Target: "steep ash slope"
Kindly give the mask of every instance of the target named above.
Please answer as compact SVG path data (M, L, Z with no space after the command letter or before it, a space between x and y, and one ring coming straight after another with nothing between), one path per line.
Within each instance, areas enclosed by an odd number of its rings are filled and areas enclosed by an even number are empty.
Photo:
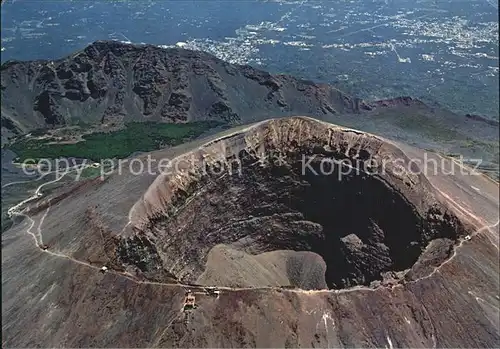
M1 73L2 107L2 128L19 133L35 128L63 125L80 121L95 123L118 123L131 120L140 121L183 122L203 119L216 119L237 123L289 114L327 115L358 110L361 102L344 94L331 86L304 81L283 75L273 75L251 67L229 64L209 54L176 48L165 49L150 45L133 45L110 41L99 41L68 57L55 61L8 62L2 65Z
M125 169L102 181L97 179L61 189L30 204L24 212L31 216L3 234L2 284L3 344L8 347L54 346L77 347L421 347L498 347L498 290L500 284L498 258L498 183L478 174L462 171L450 172L453 160L364 133L307 118L282 118L239 128L200 142L150 154L154 159L175 158L171 174L134 176ZM303 155L316 157L311 166L317 169L323 159L335 158L365 164L367 159L386 160L386 174L353 173L338 181L336 176L304 175L295 169ZM436 160L439 168L424 174L397 170L394 160L424 159L424 154ZM194 291L197 307L190 311L182 311L186 287ZM219 297L213 296L200 285L179 285L179 281L223 286ZM284 162L259 162L263 155L284 154ZM50 247L45 252L35 242L41 240ZM325 286L341 290L312 291ZM98 272L102 265L108 266L108 273ZM373 165L366 172L373 173L378 168ZM199 166L205 158L206 172ZM370 287L350 287L361 283Z

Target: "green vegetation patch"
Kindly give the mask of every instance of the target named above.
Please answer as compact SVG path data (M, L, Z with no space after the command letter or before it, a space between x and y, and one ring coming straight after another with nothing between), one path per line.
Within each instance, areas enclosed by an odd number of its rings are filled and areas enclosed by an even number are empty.
M174 146L193 139L210 129L223 125L220 121L199 121L182 124L173 124L149 122L140 123L136 122L128 123L123 130L106 133L95 133L83 136L84 141L72 144L49 144L52 139L38 139L24 138L18 139L8 147L19 156L19 162L29 159L70 157L90 159L97 162L103 159L116 158L124 158L135 152L148 152L168 146Z
M452 141L463 138L456 130L450 129L446 126L436 121L429 117L422 115L416 114L409 117L402 117L394 119L394 123L401 128L407 130L414 130L422 133L422 134L427 136L431 139L438 141Z

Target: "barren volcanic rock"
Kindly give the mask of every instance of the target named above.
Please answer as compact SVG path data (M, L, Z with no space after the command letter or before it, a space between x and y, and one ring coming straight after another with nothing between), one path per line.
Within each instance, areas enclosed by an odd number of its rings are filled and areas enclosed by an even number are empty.
M125 169L102 180L98 178L57 192L29 204L30 217L3 233L3 345L10 347L47 346L84 347L417 347L497 347L499 343L498 183L463 166L452 172L450 166L458 166L452 159L424 153L437 162L435 170L424 170L417 160L425 158L423 151L367 133L301 117L268 120L225 132L206 140L148 154L154 159L174 159L161 174L134 175ZM196 308L183 311L184 293L188 287L196 298ZM218 297L207 291L205 286L217 286L221 292ZM36 245L42 241L50 247L45 252ZM98 272L104 264L110 271Z
M379 101L365 101L347 95L331 85L302 80L286 75L275 75L250 67L227 63L207 53L176 48L165 49L149 45L134 45L111 41L97 41L82 50L62 59L50 61L5 62L1 68L1 100L2 146L12 139L35 129L79 124L83 128L110 130L118 129L125 123L135 121L178 123L209 119L223 121L229 124L246 124L274 117L288 117L298 115L308 115L322 120L376 134L424 149L431 149L446 154L462 154L472 167L475 160L481 159L481 169L498 180L498 121L475 115L459 115L433 105L427 105L412 97L403 97Z
M348 96L329 85L300 80L284 75L275 75L247 66L232 65L206 53L176 48L165 49L150 45L135 45L109 41L97 41L71 56L55 61L8 62L2 65L1 74L2 116L2 135L26 132L34 128L65 125L80 121L107 124L135 121L183 122L196 120L215 119L235 123L248 122L280 115L287 116L291 114L324 115L356 111L363 107L364 103Z

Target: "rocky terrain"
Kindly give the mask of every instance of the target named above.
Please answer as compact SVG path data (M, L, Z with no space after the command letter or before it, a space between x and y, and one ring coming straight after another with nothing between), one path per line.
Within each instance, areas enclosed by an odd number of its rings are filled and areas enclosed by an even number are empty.
M2 135L6 137L10 135L24 133L32 129L73 124L80 122L108 124L133 121L184 122L198 120L215 119L233 123L246 123L260 119L290 114L323 115L357 111L362 105L358 99L349 97L331 86L300 80L284 75L273 75L249 66L232 65L206 53L175 48L165 49L150 45L133 45L110 41L99 41L68 57L55 61L7 62L1 67L2 121Z
M70 130L80 137L80 124L117 129L132 121L175 123L214 119L236 127L216 134L204 133L202 139L130 158L141 160L175 159L166 173L132 173L127 165L107 177L73 181L70 175L60 179L53 173L37 181L22 176L12 160L17 156L6 147L2 151L2 205L15 224L2 233L2 344L6 347L468 347L499 347L499 342L498 181L490 178L498 178L498 122L475 115L459 115L409 97L366 102L328 86L227 63L202 52L100 41L64 59L55 61L9 62L1 66L2 142L36 129ZM186 291L196 298L194 305L187 304Z
M272 119L226 131L197 142L138 156L175 159L166 173L134 175L125 167L121 173L77 183L37 197L16 211L26 217L2 235L2 280L3 314L2 343L7 347L357 347L497 347L499 343L498 183L448 158L364 132L303 117ZM415 160L428 156L437 161L436 171L420 172ZM186 306L185 292L195 297L195 306ZM303 173L302 155L313 158ZM320 172L327 163L332 173ZM449 173L453 165L462 170ZM217 286L219 294L206 287ZM361 169L349 172L349 166Z
M1 94L2 146L14 137L36 129L65 127L80 140L82 134L121 129L126 122L145 121L176 123L212 119L232 124L243 124L280 116L308 115L319 119L381 135L387 138L408 143L422 149L430 149L445 154L461 154L467 159L481 159L481 169L494 178L498 178L499 149L498 144L498 122L475 115L458 115L435 105L427 105L409 96L379 101L365 101L349 96L330 85L301 80L285 75L274 75L251 67L227 63L207 53L176 48L165 49L149 45L134 45L111 41L98 41L68 57L54 61L7 62L1 66Z

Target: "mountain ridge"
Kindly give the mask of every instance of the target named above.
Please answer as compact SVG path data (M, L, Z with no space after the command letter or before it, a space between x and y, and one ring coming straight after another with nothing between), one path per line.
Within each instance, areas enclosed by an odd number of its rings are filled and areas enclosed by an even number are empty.
M9 121L22 132L38 127L64 126L78 120L103 123L145 120L163 122L185 122L203 119L217 119L232 123L244 123L255 121L255 114L261 118L294 113L300 113L316 115L346 112L357 112L361 108L368 108L361 100L347 95L329 85L300 80L287 75L273 75L249 66L240 66L225 62L207 53L176 48L161 48L151 45L134 45L111 41L96 41L82 50L57 61L10 61L2 64L2 118Z
M96 41L83 49L58 60L8 61L1 65L2 121L2 143L16 135L20 135L35 129L66 126L81 122L89 122L95 124L121 124L128 121L181 122L211 119L220 120L234 124L242 124L280 116L309 115L322 119L327 119L340 114L354 114L380 108L403 106L427 106L421 101L408 96L403 96L385 100L368 102L340 91L335 86L296 78L285 74L272 74L249 66L228 63L208 53L177 48L163 48L152 45L123 43L116 41ZM465 116L495 126L495 121L481 116Z

